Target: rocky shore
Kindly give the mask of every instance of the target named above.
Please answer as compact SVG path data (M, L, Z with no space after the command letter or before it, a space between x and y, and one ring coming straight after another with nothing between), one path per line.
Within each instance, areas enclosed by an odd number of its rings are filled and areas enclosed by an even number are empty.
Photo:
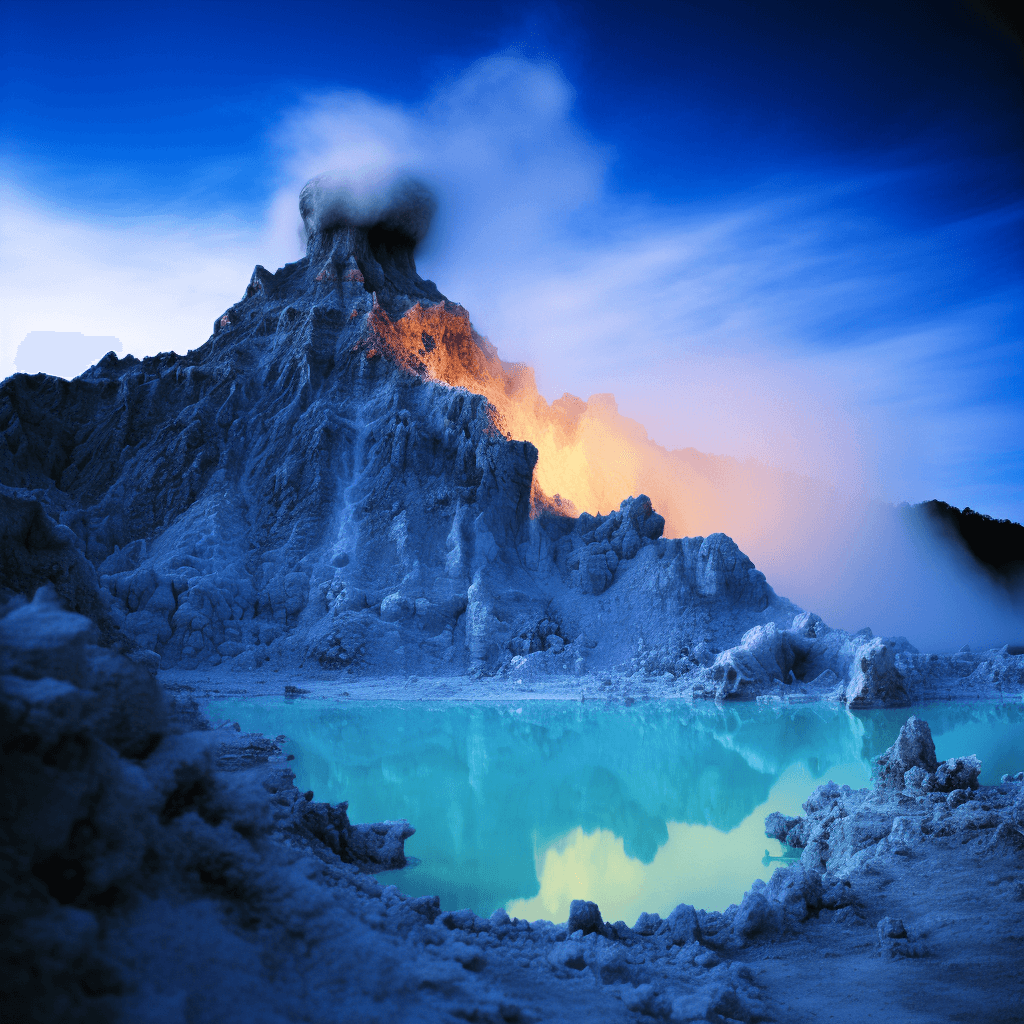
M401 865L409 822L352 825L343 805L326 805L298 792L276 741L227 728L209 729L183 691L170 700L146 668L97 645L97 628L43 592L0 618L3 759L3 1003L5 1019L81 1021L487 1021L636 1020L713 1021L803 1020L1012 1021L1024 1005L1024 774L979 787L977 761L968 755L938 764L927 725L912 718L881 760L874 789L857 791L826 784L809 796L802 819L769 815L767 832L802 850L799 862L752 886L739 905L715 914L682 905L664 920L644 913L636 923L605 922L595 905L575 902L568 922L509 920L502 910L483 920L469 911L441 912L435 898L409 898L375 880L371 871Z

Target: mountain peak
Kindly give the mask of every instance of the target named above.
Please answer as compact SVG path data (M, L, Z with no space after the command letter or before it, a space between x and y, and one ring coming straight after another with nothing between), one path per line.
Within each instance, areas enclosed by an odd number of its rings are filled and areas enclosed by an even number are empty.
M309 180L300 193L299 206L306 236L308 261L317 281L354 281L363 284L368 292L375 292L384 308L408 307L400 298L438 302L444 299L433 282L422 280L415 269L414 250L426 236L437 206L433 193L420 181L405 176L371 188L352 184L327 174Z

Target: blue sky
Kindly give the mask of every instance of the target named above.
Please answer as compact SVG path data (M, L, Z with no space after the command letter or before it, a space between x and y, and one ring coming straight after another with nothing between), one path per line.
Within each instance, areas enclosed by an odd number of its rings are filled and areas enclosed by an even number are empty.
M295 197L306 176L335 168L357 176L405 166L432 182L442 197L437 227L420 257L421 269L467 308L503 354L532 362L544 394L610 392L665 445L757 458L899 500L941 499L1024 519L1024 152L1020 49L972 7L953 3L490 4L486 3L0 4L0 287L1 373L12 372L15 348L30 330L118 336L136 354L201 345L216 315L239 296L255 262L275 267L297 255Z

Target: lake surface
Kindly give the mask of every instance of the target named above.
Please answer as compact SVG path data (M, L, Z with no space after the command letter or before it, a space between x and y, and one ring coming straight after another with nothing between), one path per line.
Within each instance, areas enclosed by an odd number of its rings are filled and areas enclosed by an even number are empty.
M283 698L216 702L206 708L211 720L236 720L244 730L286 736L298 788L330 802L349 800L349 818L359 823L406 817L418 830L405 846L418 865L378 876L412 895L439 895L443 910L469 907L485 917L501 906L515 917L564 921L572 898L597 901L606 920L633 923L641 911L667 913L682 901L714 911L738 901L756 878L767 879L790 850L764 836L763 819L773 810L795 815L815 787L828 779L857 788L870 785L871 760L890 745L910 713L930 723L939 758L975 753L983 760L982 783L997 782L1001 774L1024 770L1024 704L946 703L907 709L852 712L832 704L696 706L677 701L622 704L528 701L519 703L335 702Z

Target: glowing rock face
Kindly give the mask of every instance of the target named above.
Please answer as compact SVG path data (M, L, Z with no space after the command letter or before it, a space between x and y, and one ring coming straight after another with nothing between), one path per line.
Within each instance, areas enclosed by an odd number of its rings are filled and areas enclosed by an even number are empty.
M185 356L106 358L73 383L13 377L2 388L6 443L0 452L4 479L44 495L39 513L65 525L115 626L170 666L294 664L309 659L327 668L382 671L573 673L630 659L638 646L722 647L759 622L788 623L797 609L777 597L730 541L662 540L664 521L645 497L630 498L634 478L608 471L596 477L574 453L579 425L569 400L547 407L526 368L508 366L473 329L467 313L416 274L413 252L432 212L422 193L405 183L370 208L321 181L303 190L302 209L308 232L307 257L272 274L257 266L243 299L217 319L211 341ZM570 517L575 501L607 514Z

